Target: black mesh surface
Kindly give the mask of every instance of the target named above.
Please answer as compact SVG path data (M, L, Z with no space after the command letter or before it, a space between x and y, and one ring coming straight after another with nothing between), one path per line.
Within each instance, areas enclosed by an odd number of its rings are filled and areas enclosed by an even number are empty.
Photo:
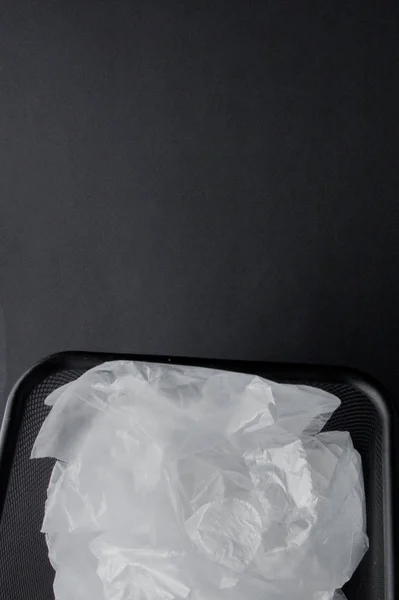
M54 460L29 460L31 449L40 427L49 410L44 404L45 398L52 390L80 376L85 370L62 370L40 382L27 396L20 426L4 508L0 524L0 600L54 600L52 586L54 574L49 562L44 537L40 532L48 483ZM327 429L346 430L350 432L355 446L362 456L367 500L368 532L370 539L370 548L352 579L345 587L345 592L349 600L382 600L386 598L384 584L384 492L382 468L383 464L383 426L379 413L370 399L357 389L346 384L326 383L321 384L309 381L303 382L316 385L333 393L341 399L342 404L328 423Z

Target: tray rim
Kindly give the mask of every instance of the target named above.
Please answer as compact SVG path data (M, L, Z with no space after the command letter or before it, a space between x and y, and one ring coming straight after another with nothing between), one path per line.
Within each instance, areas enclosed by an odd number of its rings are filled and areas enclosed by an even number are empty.
M264 377L294 383L304 379L313 385L329 382L349 385L364 394L373 403L382 421L383 449L384 521L384 560L386 600L392 600L399 595L399 586L396 582L395 571L395 531L399 531L397 520L393 510L395 496L399 500L398 476L394 470L399 458L398 445L398 413L395 405L382 385L371 377L356 369L344 367L295 363L185 357L170 355L155 355L128 353L65 351L49 355L38 362L24 373L12 388L7 400L0 430L0 521L2 516L21 419L26 399L34 387L46 378L60 370L83 369L87 370L105 362L117 360L130 360L168 364L190 365L232 371L250 372L262 370Z

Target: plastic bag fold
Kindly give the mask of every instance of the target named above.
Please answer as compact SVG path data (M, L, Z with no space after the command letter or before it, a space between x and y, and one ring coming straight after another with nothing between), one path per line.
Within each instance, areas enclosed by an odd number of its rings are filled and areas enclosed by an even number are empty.
M45 402L52 408L40 431L32 451L32 458L52 457L57 459L49 485L42 530L46 536L50 560L56 572L54 587L56 600L224 600L263 599L274 600L338 600L344 597L338 590L351 576L368 547L361 461L347 432L321 431L340 403L336 397L316 388L275 383L252 375L191 367L124 361L106 363L52 393Z

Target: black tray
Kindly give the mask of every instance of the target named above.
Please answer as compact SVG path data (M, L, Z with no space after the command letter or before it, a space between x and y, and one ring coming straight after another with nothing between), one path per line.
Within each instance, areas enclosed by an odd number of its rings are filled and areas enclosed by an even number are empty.
M370 539L370 548L350 582L343 588L349 600L394 600L398 591L394 579L395 552L394 545L394 500L399 500L396 474L393 469L398 455L396 443L397 420L392 404L378 386L360 373L338 368L236 361L192 359L174 357L68 352L49 357L33 368L18 382L9 397L0 435L0 598L10 600L53 600L52 584L54 573L49 563L44 537L40 532L47 486L54 461L50 459L29 461L31 448L48 410L44 403L46 396L54 389L78 377L88 369L108 360L125 359L204 366L253 373L278 381L309 384L333 392L343 403L328 423L327 429L347 430L351 433L354 444L362 456L367 503L368 532Z

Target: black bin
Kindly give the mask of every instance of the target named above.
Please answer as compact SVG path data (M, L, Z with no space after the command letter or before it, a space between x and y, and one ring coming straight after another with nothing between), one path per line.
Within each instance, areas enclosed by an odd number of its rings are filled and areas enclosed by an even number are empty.
M31 461L29 457L33 443L49 410L44 403L46 396L56 388L73 380L89 369L105 361L123 359L194 365L257 374L276 381L307 384L322 388L338 396L342 403L327 425L326 429L350 431L354 445L362 456L367 504L368 533L370 540L370 548L351 580L344 588L348 600L393 600L399 597L395 582L394 516L393 511L397 478L393 471L397 454L397 423L393 407L383 392L360 373L337 368L276 364L257 362L188 359L150 356L75 353L69 352L49 357L29 371L16 385L9 398L0 435L0 600L52 600L54 596L52 589L54 574L49 562L44 537L40 532L48 483L54 461L49 459Z

